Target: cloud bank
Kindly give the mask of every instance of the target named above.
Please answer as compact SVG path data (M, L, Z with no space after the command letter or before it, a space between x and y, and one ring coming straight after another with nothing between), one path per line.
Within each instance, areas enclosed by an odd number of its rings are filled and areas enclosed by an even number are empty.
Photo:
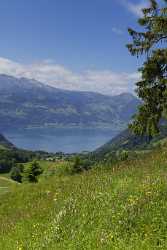
M102 93L102 94L113 95L119 94L125 92L133 92L134 88L134 83L139 80L139 73L127 73L125 72L117 73L110 70L89 70L78 73L72 71L68 69L61 65L56 64L50 60L45 60L41 62L37 63L29 64L21 64L5 58L0 57L0 74L5 74L10 75L16 77L25 77L30 79L34 79L42 82L54 87L64 89L70 90L87 91L92 91Z

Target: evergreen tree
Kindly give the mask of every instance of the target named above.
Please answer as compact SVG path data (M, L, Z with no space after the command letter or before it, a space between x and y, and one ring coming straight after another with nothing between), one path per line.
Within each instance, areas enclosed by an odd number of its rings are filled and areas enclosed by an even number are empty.
M132 55L137 55L137 57L141 55L145 55L146 57L145 63L143 65L139 70L141 73L141 81L138 82L136 91L138 95L142 100L142 104L139 108L139 112L134 116L134 121L130 124L130 128L137 134L147 134L151 136L159 132L159 125L161 118L166 117L167 113L167 45L166 47L167 39L167 0L162 0L160 5L154 0L150 0L150 7L146 8L142 10L143 16L138 20L138 24L144 28L144 32L138 32L134 30L129 28L129 33L132 38L132 43L127 45L129 50Z
M24 173L24 181L29 182L38 182L38 177L41 173L42 174L43 171L41 167L37 161L33 161L32 163L25 168Z
M82 171L82 163L83 163L80 157L78 156L77 155L74 159L74 163L73 164L72 169L74 173L78 173Z

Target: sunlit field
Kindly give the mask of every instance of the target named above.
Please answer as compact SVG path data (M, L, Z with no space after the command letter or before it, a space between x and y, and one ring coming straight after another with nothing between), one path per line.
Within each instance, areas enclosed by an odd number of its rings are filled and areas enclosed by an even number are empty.
M66 173L68 163L65 163L65 167L51 163L43 163L47 170L52 167L51 175L47 176L45 171L38 184L22 184L11 188L7 195L2 195L0 203L0 249L76 249L167 249L167 240L166 238L167 230L167 153L163 148L163 151L157 151L141 156L141 159L137 160L123 162L112 166L98 166L93 170L80 174L72 176ZM58 170L57 174L53 170L54 168Z

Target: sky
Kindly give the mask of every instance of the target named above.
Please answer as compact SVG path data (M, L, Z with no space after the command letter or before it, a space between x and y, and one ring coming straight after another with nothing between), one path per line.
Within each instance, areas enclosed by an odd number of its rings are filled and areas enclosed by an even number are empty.
M127 30L128 27L138 28L137 21L141 14L141 9L149 4L147 0L45 0L0 0L0 73L12 75L18 77L25 77L38 80L58 88L73 90L93 91L105 94L114 95L126 92L133 92L134 88L134 83L140 78L137 69L141 64L141 60L131 56L125 46L130 40Z

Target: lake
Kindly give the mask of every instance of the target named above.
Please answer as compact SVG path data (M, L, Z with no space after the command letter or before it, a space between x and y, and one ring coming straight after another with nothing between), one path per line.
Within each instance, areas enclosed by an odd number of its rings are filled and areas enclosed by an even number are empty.
M59 128L41 128L39 129L30 129L10 131L4 133L5 136L15 145L20 148L30 150L41 150L56 153L54 152L74 153L74 152L78 153L84 151L90 151L94 150L110 140L117 134L111 130L103 129L78 129L73 128L69 129Z

